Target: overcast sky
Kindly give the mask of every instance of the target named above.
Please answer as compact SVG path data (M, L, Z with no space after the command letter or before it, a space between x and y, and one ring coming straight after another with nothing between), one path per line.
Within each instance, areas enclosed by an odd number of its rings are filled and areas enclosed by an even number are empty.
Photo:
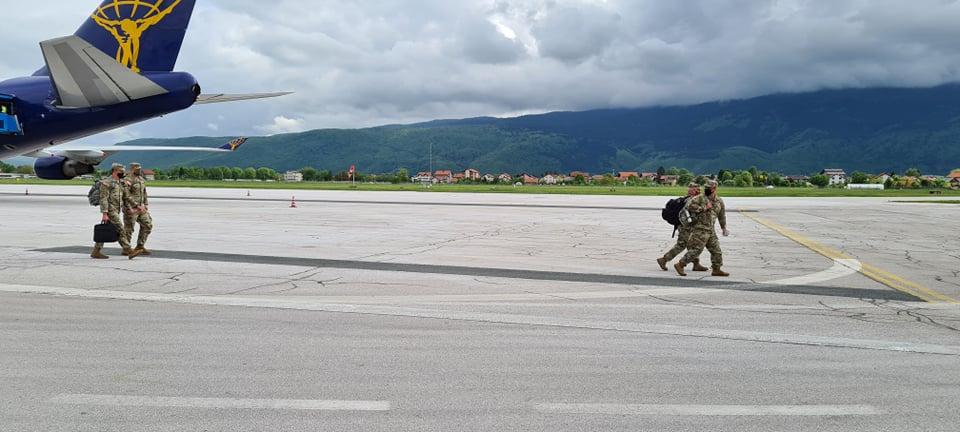
M92 139L99 144L131 138L203 135L256 135L335 127L357 127L484 115L507 116L533 112L688 103L826 88L877 86L928 86L958 80L960 69L960 2L951 0L379 0L346 1L306 0L200 0L177 69L193 73L207 92L296 91L296 95L272 101L201 107ZM5 1L4 13L17 24L4 27L0 55L0 78L27 75L43 64L38 41L73 33L99 0Z

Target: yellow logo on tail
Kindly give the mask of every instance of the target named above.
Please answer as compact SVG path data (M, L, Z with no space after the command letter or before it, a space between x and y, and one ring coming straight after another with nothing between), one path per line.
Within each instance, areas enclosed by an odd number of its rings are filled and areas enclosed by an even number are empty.
M91 17L95 22L113 35L119 44L116 59L120 64L130 69L134 72L139 73L138 60L140 52L140 42L144 32L164 19L180 4L181 0L174 0L170 5L164 5L165 0L157 0L153 2L146 0L116 0L100 7ZM122 16L122 11L129 11L128 16Z

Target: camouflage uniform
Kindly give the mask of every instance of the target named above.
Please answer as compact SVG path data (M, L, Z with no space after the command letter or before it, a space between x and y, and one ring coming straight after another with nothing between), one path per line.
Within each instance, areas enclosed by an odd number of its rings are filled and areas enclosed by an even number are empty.
M142 206L146 208L148 205L148 199L145 181L143 177L134 175L128 182L125 182L125 206L128 211L124 213L124 225L126 237L126 242L130 244L135 226L139 222L140 228L137 246L138 249L144 249L147 240L153 229L153 222L149 212L137 213L137 209Z
M125 194L123 182L115 179L111 177L101 181L100 188L100 213L109 215L109 223L113 224L119 233L119 244L126 250L130 250L130 245L127 239L127 234L123 225L121 217L123 210ZM103 243L97 243L95 248L97 252L103 247Z
M677 241L674 247L663 255L663 260L667 262L671 261L685 252L688 248L689 238L692 226L684 226L682 225L678 227L677 236Z
M717 221L719 220L721 228L726 229L725 203L720 197L708 198L705 194L687 201L687 208L694 220L688 240L688 252L680 264L686 264L694 262L702 253L705 247L710 253L713 268L718 269L723 266L722 252L715 227ZM713 206L710 210L706 208L708 202L712 202Z

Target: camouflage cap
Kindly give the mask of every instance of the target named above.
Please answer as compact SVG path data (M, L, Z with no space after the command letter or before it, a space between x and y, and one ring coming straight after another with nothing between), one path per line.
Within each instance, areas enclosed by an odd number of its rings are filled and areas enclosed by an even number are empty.
M130 168L141 168L142 166L140 163L136 162L131 162L130 164Z
M695 182L692 182L688 184L688 188L699 188L701 185Z
M116 170L117 168L121 168L121 169L125 168L123 164L117 163L113 163L111 167L111 170Z
M716 188L720 185L719 184L716 180L710 180L709 182L708 180L707 187L710 188Z

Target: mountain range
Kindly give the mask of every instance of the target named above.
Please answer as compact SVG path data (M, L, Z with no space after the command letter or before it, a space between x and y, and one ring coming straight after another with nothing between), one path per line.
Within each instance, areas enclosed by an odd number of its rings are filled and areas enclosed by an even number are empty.
M798 94L783 94L694 105L547 113L513 118L476 118L359 129L324 129L300 133L251 138L239 152L224 155L127 153L108 162L137 160L150 167L193 166L266 166L282 171L310 166L337 172L355 164L361 172L386 173L402 168L412 171L477 168L483 172L508 172L512 173L650 171L663 167L682 167L701 174L724 169L743 169L753 166L786 174L809 174L828 167L871 172L889 171L900 172L914 167L931 174L944 174L960 166L960 83L927 88L884 88L829 90ZM197 137L178 139L140 139L125 145L218 146L235 137Z

